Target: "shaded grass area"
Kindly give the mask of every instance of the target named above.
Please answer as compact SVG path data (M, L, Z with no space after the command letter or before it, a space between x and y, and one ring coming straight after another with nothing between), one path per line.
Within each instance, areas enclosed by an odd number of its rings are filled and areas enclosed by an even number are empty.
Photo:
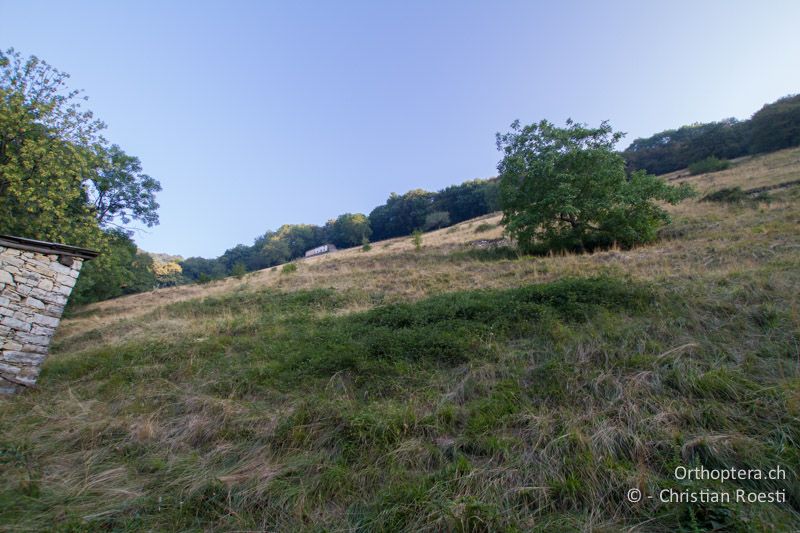
M642 524L643 530L667 531L791 529L799 526L800 382L797 353L800 325L793 293L800 283L794 264L671 285L644 284L616 278L573 278L513 289L465 291L345 313L370 295L324 289L286 293L265 290L177 304L146 320L172 320L190 325L169 337L132 339L87 350L85 339L73 338L45 366L40 389L4 403L0 423L0 523L19 529L45 529L57 522L63 530L252 530L457 531L618 529ZM719 487L712 481L676 481L671 470L678 464L767 469L780 465L790 473L787 480L750 482L750 490L785 490L786 504L631 504L624 496L632 486L651 494L664 487L682 490Z

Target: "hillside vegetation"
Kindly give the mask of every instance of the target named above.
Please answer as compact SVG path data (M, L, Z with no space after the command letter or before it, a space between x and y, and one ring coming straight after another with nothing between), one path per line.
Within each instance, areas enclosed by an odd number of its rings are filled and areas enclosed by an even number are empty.
M408 236L295 262L296 270L273 268L206 284L167 288L85 306L64 321L36 389L0 403L0 530L124 530L545 531L582 530L618 531L795 530L800 524L800 186L775 187L746 202L701 201L715 191L780 185L800 179L800 148L743 160L725 170L693 177L679 171L665 178L695 185L699 197L669 208L673 221L654 244L631 250L521 257L503 241L498 214L424 234L419 251ZM721 488L717 481L675 479L673 468L678 465L787 470L785 480L728 482L721 489L785 490L786 503L661 503L655 498L632 504L625 496L631 487L653 496L663 489Z

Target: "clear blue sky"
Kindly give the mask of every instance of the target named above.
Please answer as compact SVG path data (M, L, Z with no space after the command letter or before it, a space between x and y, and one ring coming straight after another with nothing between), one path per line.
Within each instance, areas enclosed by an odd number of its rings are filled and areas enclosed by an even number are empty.
M800 90L800 5L799 1L537 2L368 2L326 1L310 2L0 1L0 46L39 56L72 75L72 86L85 89L94 113L110 125L105 137L141 159L146 172L162 181L160 224L135 238L145 250L211 257L285 223L321 223L343 212L368 212L391 193L417 188L436 190L471 178L493 176L498 158L493 136L517 118L527 123L544 118L558 122L570 117L593 125L606 118L630 140L687 123L748 116L764 103Z

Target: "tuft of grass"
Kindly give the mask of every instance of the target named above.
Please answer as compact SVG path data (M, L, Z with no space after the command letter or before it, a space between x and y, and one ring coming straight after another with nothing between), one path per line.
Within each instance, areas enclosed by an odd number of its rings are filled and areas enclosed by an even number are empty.
M718 157L711 156L702 160L694 162L687 167L691 175L696 175L716 172L728 169L731 165L730 161L717 158Z
M473 229L474 233L480 233L484 232L489 231L497 227L496 225L487 223L482 223Z
M675 465L758 468L779 464L791 472L800 471L797 367L791 355L796 338L788 292L766 280L656 284L604 275L509 288L449 292L414 301L398 301L361 310L375 296L363 291L312 290L239 292L171 305L146 320L190 323L165 338L132 337L107 345L66 339L43 371L39 389L6 402L0 422L0 520L19 529L46 529L56 518L73 529L170 530L212 529L279 530L523 530L580 529L595 515L610 529L644 522L662 529L706 528L715 522L730 530L749 524L782 530L798 524L791 506L631 505L623 497L631 486L683 489L670 474ZM800 501L796 481L789 479L723 487L786 491L792 502Z
M658 531L792 531L800 528L800 370L798 366L800 266L796 221L800 215L799 189L773 187L797 179L797 148L743 162L725 172L691 178L705 189L771 187L772 204L744 210L693 200L672 209L671 239L628 251L492 258L465 251L469 222L458 232L428 233L420 253L406 237L375 245L371 255L356 249L309 260L291 277L261 273L127 297L81 309L63 322L36 389L3 401L0 411L0 524L12 531L64 530L499 531L653 530ZM784 504L628 502L625 495L634 486L655 497L659 489L784 491ZM672 472L678 467L786 469L786 480L676 480Z
M297 272L298 268L296 263L287 263L282 266L281 271L282 274L289 274Z

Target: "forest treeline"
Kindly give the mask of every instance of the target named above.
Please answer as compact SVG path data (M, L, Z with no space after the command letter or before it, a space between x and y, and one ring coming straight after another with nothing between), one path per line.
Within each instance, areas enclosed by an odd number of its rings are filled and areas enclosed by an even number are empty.
M100 133L106 126L84 107L85 96L67 86L68 75L33 56L26 59L13 49L0 53L0 233L94 248L101 252L98 258L86 264L70 299L71 306L182 283L199 282L266 268L302 257L307 250L328 242L343 248L366 245L370 240L381 240L441 228L502 209L498 179L472 180L434 192L417 189L401 194L392 193L386 201L368 214L344 213L321 226L310 224L287 224L258 236L251 245L239 244L213 260L197 257L166 262L137 249L129 223L138 222L151 227L159 222L155 195L161 188L159 181L144 173L140 160L105 140ZM800 95L784 97L760 109L747 121L730 120L686 126L634 141L623 153L629 182L639 169L656 175L688 167L699 172L723 168L731 158L800 145ZM541 123L539 133L566 135L574 132L556 129ZM536 128L515 139L527 138ZM581 224L567 217L577 228Z
M634 140L623 153L629 171L642 170L655 174L661 174L681 169L708 158L729 159L769 152L800 145L800 95L790 95L765 105L748 120L726 119L716 122L694 124L660 132L647 138Z
M369 215L345 213L321 226L310 224L287 224L274 231L269 231L255 239L251 246L240 244L214 259L192 257L179 262L184 280L202 282L230 275L236 275L277 265L303 256L307 250L328 243L344 248L367 244L370 239L379 240L408 235L417 230L427 231L444 227L499 210L497 181L476 179L435 192L418 189L401 194L392 193L385 203L372 210ZM171 277L165 283L180 283L180 278Z
M327 243L342 247L356 246L370 239L379 240L409 235L416 230L429 231L500 210L497 180L473 180L435 192L418 189L401 194L392 193L384 204L373 209L368 216L361 214L345 214L321 227L313 225L284 225L276 231L269 231L256 239L252 245L237 245L216 259L190 258L179 263L183 270L183 281L203 281L270 267L302 256L306 250ZM800 145L800 95L790 95L764 106L746 121L731 118L709 123L698 123L660 132L648 138L634 140L622 153L630 173L640 170L653 174L661 174L689 167L710 170L713 161L731 159L747 155L763 153ZM167 283L177 281L173 276Z

